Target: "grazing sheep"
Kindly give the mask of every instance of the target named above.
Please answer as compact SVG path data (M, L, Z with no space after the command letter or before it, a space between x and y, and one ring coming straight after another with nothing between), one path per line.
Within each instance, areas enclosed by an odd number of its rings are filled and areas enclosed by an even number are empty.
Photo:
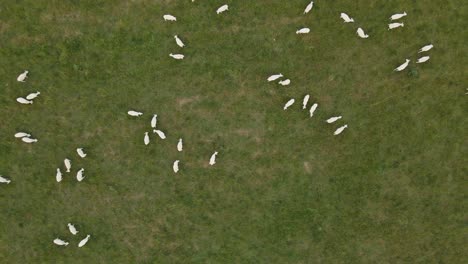
M128 115L136 117L143 115L143 114L142 112L138 112L133 110L131 110L127 112L128 114Z
M185 45L180 38L176 35L174 37L177 45L182 48L185 46Z
M36 97L40 95L40 93L38 90L37 92L28 94L26 97L27 100L32 100L36 98Z
M33 104L33 101L31 101L21 97L19 97L15 100L18 102L22 104Z
M326 120L327 123L331 123L335 122L343 117L341 116L335 116L337 117L332 117Z
M164 15L163 14L163 19L166 21L177 21L176 17L172 15L168 14Z
M4 183L8 184L12 181L10 180L5 178L0 175L0 183Z
M180 153L183 149L183 143L182 138L180 138L177 145L177 149Z
M282 75L284 74L278 73L280 74L276 74L272 75L269 77L268 76L268 80L267 78L268 82L274 81L284 76Z
M287 102L286 103L283 108L283 110L285 110L294 104L295 100L296 99L291 99Z
M219 14L220 14L224 12L230 10L227 8L229 8L227 4L226 4L222 6L217 9L216 13Z
M144 135L144 144L147 145L151 142L150 141L149 137L148 132L145 132Z
M25 71L18 76L17 79L18 82L25 82L25 80L27 77L28 72L27 70Z
M158 134L158 136L162 139L166 139L166 136L164 132L160 130L153 130L154 133Z
M156 128L157 122L157 114L154 114L151 121L151 126L152 128Z
M310 28L302 28L298 30L297 29L296 34L308 34L310 32Z
M310 12L312 10L314 2L312 0L306 7L304 11L304 14L306 14Z
M407 15L407 13L405 12L401 13L399 13L395 14L390 17L390 20L397 20Z
M90 238L90 237L89 233L84 239L79 242L78 247L84 247L82 246L86 245Z
M84 158L88 155L83 151L83 148L77 148L76 150L78 155L82 158Z
M177 161L174 161L173 165L173 169L174 173L177 173L179 170L179 160L175 160Z
M347 123L346 125L342 126L335 130L334 135L338 135L342 133L344 129L348 127Z
M34 143L39 141L37 139L33 139L28 137L25 137L21 138L22 141L26 143Z
M85 177L83 174L84 172L84 168L82 168L77 172L76 177L77 181L81 182Z
M316 103L314 104L313 104L309 111L310 115L310 117L313 117L314 113L316 110L318 106L318 104Z
M303 100L303 108L301 109L306 109L307 104L309 100L310 96L308 93L307 96L306 94Z
M62 180L62 173L58 167L56 170L56 180L57 182L61 182Z
M427 45L421 48L418 53L425 52L430 50L434 47L432 46L434 45L430 44L428 45Z
M430 56L425 56L420 58L415 62L418 63L423 63L429 60L430 58Z
M388 25L388 30L389 30L400 27L404 27L404 23L391 23L389 24Z
M14 136L17 138L28 137L32 136L30 134L23 132L17 132L17 134L16 132Z
M57 238L53 240L53 243L60 246L67 246L69 243L61 239Z
M71 166L71 160L66 158L64 161L65 169L66 167L66 172L70 172Z
M358 36L362 38L368 38L369 36L370 35L365 34L364 30L362 28L358 28L357 31Z
M354 19L349 17L350 16L345 13L341 13L340 15L340 19L341 18L343 19L345 23L353 23L354 21Z
M405 63L401 64L401 65L394 69L394 71L401 71L405 69L408 65L410 61L411 60L407 59L406 58Z
M184 59L184 55L182 54L174 54L170 53L169 56L177 60L181 60Z
M286 79L286 80L279 81L279 84L283 86L286 86L290 84L291 83L290 79Z
M211 156L209 161L209 165L214 166L212 165L216 164L216 157L218 154L218 153L216 150Z
M75 228L75 226L70 223L67 224L67 225L69 229L70 233L73 233L71 234L75 235L80 232Z

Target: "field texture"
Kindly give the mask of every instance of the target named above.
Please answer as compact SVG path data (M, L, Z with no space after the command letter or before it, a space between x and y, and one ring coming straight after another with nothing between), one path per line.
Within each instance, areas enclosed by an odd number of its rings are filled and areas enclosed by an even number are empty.
M303 15L307 0L147 0L1 0L0 11L0 174L12 180L10 184L0 184L0 263L402 263L467 263L466 239L467 111L468 4L464 1L356 0L316 1L311 13ZM167 133L164 141L151 134L151 144L144 146L143 139L153 113L158 114L158 128ZM387 31L390 15L406 11L405 27ZM55 181L56 168L62 168L64 157L72 159L72 169L60 184ZM313 118L302 107L302 97L308 93L319 106ZM282 72L292 83L285 87L265 81L269 75ZM418 49L433 42L427 63L415 64ZM19 105L14 99L35 91L42 92L32 105ZM29 132L40 141L29 146L12 136L19 131ZM357 22L344 24L338 15L346 11ZM404 72L392 71L408 57L412 61ZM74 180L77 169L84 167L86 178L82 183ZM88 232L93 237L84 248L75 246ZM25 83L16 82L16 77L26 69L31 73ZM51 243L56 236L71 242L67 248ZM73 222L80 232L76 237L67 231L67 222ZM208 166L209 157L216 149L219 153L216 166ZM357 27L362 27L371 37L361 40L356 34ZM349 126L340 136L333 136L333 131L344 123ZM89 156L80 160L74 149L84 147ZM230 11L217 16L215 10L227 2ZM127 115L130 108L145 113L138 119ZM176 62L168 53L183 53L186 59ZM163 22L163 14L176 15L177 22ZM297 103L284 112L283 104L292 97ZM342 114L343 119L328 125L325 119ZM172 162L180 159L180 173L172 172ZM187 47L179 48L172 37L177 34ZM178 138L184 138L184 152L176 151ZM310 34L295 35L296 29L310 27Z

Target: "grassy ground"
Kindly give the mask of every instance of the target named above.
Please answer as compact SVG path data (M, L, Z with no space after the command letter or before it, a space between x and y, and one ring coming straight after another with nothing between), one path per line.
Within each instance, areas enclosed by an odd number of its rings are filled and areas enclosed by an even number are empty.
M466 263L466 222L463 175L467 175L466 114L467 4L459 1L374 1L317 1L310 15L301 15L308 0L213 1L78 0L3 0L0 6L0 173L13 179L11 185L0 185L0 263ZM391 72L407 58L417 59L417 49L432 42L431 60L400 73ZM311 120L298 104L284 112L282 105L292 96L299 102L307 92L320 106ZM150 146L143 146L143 133L148 130L152 112L159 114L159 126L169 137L164 142L153 137ZM64 157L72 158L74 172L59 184L55 182L55 168L62 167ZM390 32L386 29L389 15L406 10L405 27ZM293 81L288 88L266 82L266 77L280 71ZM30 146L12 137L17 131L29 131L40 141ZM42 92L33 105L19 105L14 99L37 90ZM51 243L58 235L74 244L64 249ZM72 237L65 226L70 220L78 226L80 237ZM214 149L220 151L217 165L208 169L207 162ZM347 11L358 23L343 24L338 13ZM93 235L88 245L80 250L75 244L87 233ZM339 138L331 135L336 127L347 122L350 126ZM343 114L343 120L331 126L323 122L327 117ZM16 82L16 76L27 68L31 72L26 83ZM73 175L83 166L87 179L78 184ZM230 3L230 12L217 16L214 11L222 4ZM303 26L311 27L311 34L297 37L293 32ZM162 15L168 13L178 16L177 23L163 23ZM172 35L178 34L188 46L182 50L176 46ZM130 108L145 112L139 120L126 115ZM371 36L360 40L354 32L359 25ZM186 59L178 62L168 57L169 53L184 52ZM79 160L74 149L84 146L89 157ZM183 136L186 148L180 154L175 149L178 138ZM173 160L181 159L181 171L175 175L171 170Z

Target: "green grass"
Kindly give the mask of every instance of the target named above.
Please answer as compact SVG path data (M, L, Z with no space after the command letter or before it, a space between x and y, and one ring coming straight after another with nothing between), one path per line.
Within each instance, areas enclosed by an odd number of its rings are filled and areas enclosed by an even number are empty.
M466 263L466 221L463 178L466 173L466 54L468 6L462 1L448 0L441 4L434 1L318 1L310 14L301 15L308 0L215 1L211 0L158 1L88 0L81 1L3 0L0 6L0 174L10 177L13 183L0 186L0 263ZM434 42L429 61L397 74L392 70L407 58L416 61L418 48ZM153 137L149 147L142 144L153 112L159 115L158 125L169 136L164 142ZM312 120L298 106L306 93L320 106ZM65 156L73 160L73 174L65 174L63 183L55 183L55 168L62 167ZM406 10L405 27L387 32L388 16ZM288 88L265 82L268 75L281 72L293 81ZM42 93L32 106L19 105L14 99L37 90ZM31 132L40 142L28 146L12 136L17 131ZM65 248L54 246L52 241L57 235L73 243ZM331 135L336 127L347 122L350 126L339 138ZM328 125L323 120L338 113L344 116L338 124ZM206 166L212 151L219 150L218 163L213 167ZM81 236L72 237L65 224L75 222ZM75 244L89 232L92 237L88 245L80 249ZM26 69L31 71L26 83L16 82L16 76ZM338 13L347 12L357 23L343 24ZM167 12L178 17L177 23L164 23L161 16ZM213 12L222 4L230 3L230 11L220 16ZM142 118L131 118L125 113L132 108L146 113ZM167 54L182 51L187 57L182 61L172 60ZM311 27L310 35L298 36L293 33L302 26ZM177 33L188 46L180 51L173 38ZM84 166L86 179L78 184L73 177ZM359 39L354 30L362 26L371 38ZM181 171L176 175L171 170L173 160L181 159ZM298 103L285 112L282 105L292 96ZM80 160L74 149L84 147L89 157ZM179 136L185 140L184 152L178 154L176 146Z

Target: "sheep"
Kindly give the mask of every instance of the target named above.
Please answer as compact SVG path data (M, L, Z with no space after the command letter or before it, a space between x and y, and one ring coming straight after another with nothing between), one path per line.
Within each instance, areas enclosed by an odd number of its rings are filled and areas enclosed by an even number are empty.
M182 138L180 138L177 145L177 149L180 153L183 149L183 143Z
M411 60L407 59L406 58L405 63L401 64L401 65L394 69L394 71L401 71L405 69L408 65L410 61Z
M391 23L389 24L388 25L388 30L389 30L400 27L404 27L404 23Z
M40 95L40 93L38 90L37 92L28 94L26 97L27 100L32 100L36 98L36 97Z
M77 181L81 182L85 177L83 174L84 172L84 168L82 168L77 172L76 177Z
M163 14L163 19L166 21L177 21L177 18L175 16L168 14L164 15Z
M28 100L22 97L19 97L15 100L21 104L33 104L33 101Z
M425 52L430 50L434 47L433 46L432 44L427 44L429 45L426 45L420 49L418 53Z
M283 86L286 86L290 84L291 83L290 79L286 79L286 80L279 81L279 84Z
M14 134L15 138L30 137L31 135L27 133L23 132L18 132Z
M143 115L143 113L141 112L136 111L132 110L131 110L127 112L128 114L128 115L136 117Z
M90 237L89 233L86 237L79 242L78 247L84 247L82 246L86 245L90 238Z
M335 116L337 117L332 117L326 120L327 123L331 123L335 122L343 117L341 116Z
M285 110L290 107L290 106L294 104L295 100L296 99L291 99L287 101L283 108L283 110Z
M64 160L65 169L66 167L66 172L68 172L69 174L71 167L71 160L67 158Z
M218 153L216 150L211 156L209 161L209 165L214 166L212 165L216 164L216 157L218 154Z
M151 121L151 126L152 128L156 128L157 122L157 114L154 114Z
M53 240L53 243L60 246L67 246L69 243L61 239L57 238Z
M58 167L56 170L56 180L57 182L61 182L62 180L62 173Z
M179 160L175 160L177 161L174 161L173 165L173 169L174 173L177 173L179 170Z
M77 148L76 150L78 155L82 158L84 158L88 155L83 151L83 148Z
M309 100L310 96L308 93L307 96L306 94L303 100L303 108L301 109L306 109L307 104Z
M4 183L8 184L12 181L8 179L3 177L0 175L0 183Z
M296 34L308 34L310 32L310 28L302 28L298 30L297 29Z
M181 60L184 59L184 55L182 54L174 54L170 53L169 56L177 60Z
M370 35L365 34L364 30L362 28L358 28L357 31L358 36L362 38L368 38L369 36Z
M390 17L390 20L397 20L407 15L407 13L405 12L401 13L399 13L395 14Z
M149 137L148 132L145 132L144 135L144 144L147 145L151 142L150 141Z
M25 71L18 76L17 79L18 82L25 82L25 78L26 79L29 72L27 70Z
M268 82L274 81L284 76L283 75L282 73L278 73L280 74L276 74L269 76L267 80L268 80Z
M67 225L69 229L70 233L72 233L73 235L77 235L75 234L79 233L73 224L69 223Z
M354 19L349 17L350 16L345 13L341 13L340 15L340 19L341 18L343 19L345 23L353 23L354 21Z
M179 47L183 48L185 45L180 38L176 35L175 34L174 38L176 42L176 43Z
M217 9L216 12L218 14L220 14L224 12L230 10L227 8L229 8L227 4L226 4L222 6Z
M158 136L162 139L166 139L166 136L164 132L160 130L153 130L154 133L158 134Z
M313 104L309 111L310 115L310 117L313 117L314 113L316 110L318 106L318 104L316 103L314 104Z
M29 143L33 143L38 142L38 139L33 139L28 137L25 137L21 138L22 141L29 144Z
M429 60L430 58L430 56L425 56L420 58L415 62L418 63L423 63Z
M346 125L342 126L335 130L334 135L338 135L342 133L344 129L348 127L347 123Z
M312 0L306 7L304 11L304 14L306 14L310 12L312 10L314 2Z

